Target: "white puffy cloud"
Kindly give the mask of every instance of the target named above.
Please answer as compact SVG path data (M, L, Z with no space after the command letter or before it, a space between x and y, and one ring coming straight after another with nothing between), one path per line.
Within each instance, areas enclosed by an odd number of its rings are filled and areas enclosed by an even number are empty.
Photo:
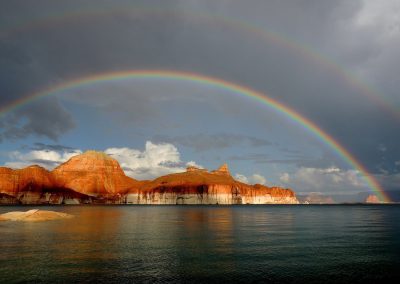
M239 174L239 173L235 175L235 179L241 182L249 184L259 184L266 185L267 183L267 181L265 177L259 174L254 174L248 177L242 174Z
M5 166L13 168L21 168L35 164L43 167L50 170L57 166L61 163L65 162L73 156L77 155L82 153L82 151L76 149L74 150L70 150L61 152L53 150L35 150L25 153L18 151L14 151L8 154L8 158L12 161L5 163Z
M356 170L343 170L336 167L324 168L315 168L301 167L291 174L287 173L283 173L280 177L280 181L284 183L286 186L290 186L299 192L322 191L340 191L340 192L352 190L359 190L357 191L368 188L360 172Z
M248 184L249 182L248 178L244 175L240 174L236 174L235 177L235 179L241 182Z
M194 161L190 161L186 163L187 168L188 167L191 166L202 169L204 168L203 166L198 164Z
M255 184L261 184L265 185L267 181L265 177L261 175L257 174L253 174L250 178L250 181Z
M185 169L181 160L179 150L172 144L164 143L155 144L148 140L145 145L145 149L143 151L124 147L125 148L109 148L105 150L107 154L118 160L127 175L137 179L151 179L163 175L172 173L183 172ZM188 162L194 164L194 162Z
M290 181L290 177L289 173L284 173L280 176L280 180L284 183L289 183Z

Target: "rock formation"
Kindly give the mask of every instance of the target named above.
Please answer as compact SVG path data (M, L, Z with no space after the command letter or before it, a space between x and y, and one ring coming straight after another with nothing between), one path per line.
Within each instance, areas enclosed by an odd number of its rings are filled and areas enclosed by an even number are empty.
M116 160L103 153L92 151L88 151L83 154L75 156L66 162L50 172L43 168L38 166L32 166L22 169L15 170L4 167L0 168L0 204L64 204L101 203L120 203L126 191L142 183L126 176Z
M377 196L375 195L370 195L366 198L365 203L377 204L381 203L381 202Z
M0 193L0 204L18 204L20 203L18 199L15 197L11 195L4 193Z
M86 203L143 204L271 204L275 203L284 204L297 204L298 201L293 190L276 187L269 187L261 185L249 185L237 181L231 176L227 164L222 165L219 169L210 172L205 169L200 169L192 166L187 168L186 172L163 176L151 181L138 181L126 176L117 161L104 153L88 151L83 154L75 156L50 172L43 168L37 166L33 166L18 170L6 168L0 168L0 204L82 204Z
M21 192L26 191L38 191L44 188L48 188L53 186L51 175L47 170L41 167L37 166L31 166L26 168L17 170L13 170L9 168L0 168L0 188L3 192L14 196Z
M62 204L73 203L77 204L82 203L90 203L89 196L86 196L67 188L63 188L55 183L52 173L41 167L37 166L31 166L26 168L15 170L8 168L0 168L0 204L44 204L48 203L53 204Z
M0 221L19 221L32 222L45 221L61 219L66 219L71 218L74 216L69 214L58 212L34 209L24 212L18 211L10 212L3 214L0 215Z
M228 166L225 162L222 166L221 166L216 170L212 171L213 174L224 175L230 176L230 174Z
M101 152L92 151L88 151L83 154L72 157L70 160L54 169L52 173L55 179L56 184L64 188L69 188L75 191L92 196L114 196L119 194L123 194L130 188L135 187L138 183L137 181L126 176L117 161L106 154Z
M297 204L298 202L293 191L286 189L275 187L268 187L261 185L248 185L235 180L230 174L227 165L225 164L217 170L210 172L204 169L198 169L194 167L190 167L186 172L167 175L163 176L145 184L141 187L131 189L127 195L127 203L134 204L277 204Z

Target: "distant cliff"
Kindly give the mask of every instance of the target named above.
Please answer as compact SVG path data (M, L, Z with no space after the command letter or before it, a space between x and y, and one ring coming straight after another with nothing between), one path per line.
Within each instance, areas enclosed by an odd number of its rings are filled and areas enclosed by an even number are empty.
M116 204L249 204L297 204L298 201L293 190L276 187L269 187L257 184L250 185L237 181L231 176L227 164L223 165L217 170L211 172L193 167L188 167L186 172L163 176L151 181L139 181L126 176L117 161L104 153L92 151L88 151L83 154L75 156L50 172L40 166L32 166L22 169L15 170L8 168L0 167L0 204L97 204L101 203Z
M368 196L365 201L365 203L375 204L379 204L382 203L376 195L371 195L373 194L369 195Z

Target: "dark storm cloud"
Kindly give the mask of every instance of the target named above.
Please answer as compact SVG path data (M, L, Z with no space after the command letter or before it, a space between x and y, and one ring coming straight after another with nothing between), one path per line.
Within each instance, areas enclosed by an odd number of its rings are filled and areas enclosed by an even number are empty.
M48 98L32 104L28 107L24 107L6 115L1 119L0 128L0 137L3 139L8 139L13 140L25 138L31 135L35 135L49 138L55 141L62 134L75 127L74 119L59 103L57 99L53 98Z
M178 168L186 166L186 163L181 161L181 162L164 161L164 162L159 163L159 166L162 166L170 168Z
M158 135L153 137L152 140L156 142L166 142L192 148L196 151L202 151L219 149L228 148L234 146L246 145L252 147L269 146L273 144L268 140L256 137L248 136L237 134L224 133L218 134L206 134L203 133L199 134L171 137Z
M33 150L42 150L59 151L57 152L64 151L68 151L75 150L75 148L70 147L62 145L54 144L46 144L38 142L36 142L28 149Z
M310 156L298 151L285 148L281 148L279 156L265 153L261 152L257 153L245 153L241 154L233 155L228 158L229 160L238 161L249 161L258 164L292 165L298 168L310 168L323 169L335 167L342 168L346 168L349 166L342 161L338 161L334 155L336 155L333 152L327 149L318 155L316 156Z
M40 159L32 159L28 162L30 162L35 165L41 165L46 168L53 168L60 164L59 162L55 162L50 160Z
M301 166L306 167L324 167L323 163L318 159L312 159L308 157L303 156L295 158L275 159L270 157L270 155L262 153L250 153L246 155L234 155L229 157L229 160L240 161L251 161L257 164L282 164L295 165L301 167Z
M393 173L395 174L387 175L381 175L383 174L376 176L376 177L379 182L383 187L385 190L390 191L400 191L400 173ZM397 201L400 201L400 198L396 198Z
M291 49L281 45L271 38L263 39L259 36L213 20L193 17L188 10L206 14L218 14L256 24L327 54L350 72L364 74L373 81L383 94L390 93L396 95L400 83L396 79L399 69L398 37L378 37L385 26L378 23L361 26L355 18L367 8L362 1L170 1L144 1L145 5L157 4L160 9L167 6L176 12L163 15L142 14L125 7L117 12L60 20L12 33L0 32L0 75L1 105L51 84L79 76L114 70L156 68L193 71L237 82L267 93L311 119L338 140L372 172L379 172L378 165L392 172L395 161L400 160L400 144L399 123L380 109L330 68L309 59L296 49ZM12 116L1 137L13 138L26 137L29 133L55 138L74 126L65 111L55 114L54 122L50 123L33 114L40 110L32 106L31 115L25 115L29 123L18 126L21 121ZM30 8L36 16L85 4L82 11L91 6L87 2L70 2L56 6L49 1L37 1L33 4L12 0L6 9L0 9L0 19L7 22L20 15L21 19L29 18ZM194 142L182 141L198 150L204 149L205 145L214 143L215 147L227 147L224 140ZM110 2L95 1L96 9L110 11ZM384 154L377 149L383 143L388 149ZM147 108L139 108L135 114L148 113ZM51 109L58 109L57 102L53 101ZM118 7L121 2L113 2L113 8ZM24 4L21 12L18 4Z

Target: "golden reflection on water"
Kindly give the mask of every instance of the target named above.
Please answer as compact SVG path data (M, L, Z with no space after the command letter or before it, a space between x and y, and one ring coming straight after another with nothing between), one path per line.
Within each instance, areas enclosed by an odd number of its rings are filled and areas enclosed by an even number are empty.
M178 235L175 239L176 241L174 245L176 257L174 258L180 260L176 268L177 273L183 275L188 272L187 269L187 262L188 258L191 262L192 274L199 277L208 273L217 273L218 271L235 270L237 263L234 253L234 220L231 207L224 207L212 208L212 210L207 210L201 206L190 210L183 208L178 209L177 220L179 223ZM211 259L217 256L224 261L217 261Z
M116 239L120 231L122 211L116 210L106 210L102 207L93 207L93 210L73 210L75 218L58 223L53 227L48 228L61 239L66 235L65 242L60 243L57 250L57 256L72 261L80 259L84 260L99 259L112 259L117 257L116 245L117 245Z

